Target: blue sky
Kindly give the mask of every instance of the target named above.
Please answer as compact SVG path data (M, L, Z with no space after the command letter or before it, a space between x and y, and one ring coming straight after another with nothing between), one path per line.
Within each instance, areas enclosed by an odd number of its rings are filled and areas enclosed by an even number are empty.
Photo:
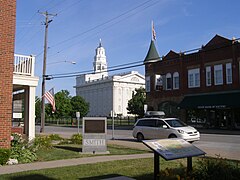
M92 70L92 65L96 47L98 46L100 37L105 50L109 67L112 66L144 60L151 40L151 21L153 20L157 37L156 44L160 56L165 55L171 50L178 52L197 48L205 44L216 34L223 36L230 39L233 37L240 38L239 0L173 0L17 0L16 32L15 53L27 55L32 54L36 55L36 66L35 71L37 76L41 77L42 73L44 30L44 16L38 13L47 11L57 15L49 25L48 41L47 68L47 74L53 74L77 72L88 70ZM73 97L75 94L75 77L70 78L54 79L46 82L46 90L55 87L55 92L65 89L69 91ZM128 71L132 70L137 71L144 75L144 66L125 70L123 71ZM40 96L42 79L40 78L39 85L37 89L36 95ZM77 64L64 63L63 61L75 61ZM117 71L110 74L121 73Z

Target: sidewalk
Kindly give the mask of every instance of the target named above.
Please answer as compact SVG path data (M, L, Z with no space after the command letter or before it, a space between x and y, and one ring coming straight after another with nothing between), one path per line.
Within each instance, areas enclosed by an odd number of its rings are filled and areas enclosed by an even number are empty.
M149 158L153 157L153 153L148 153L144 154L140 154L124 155L117 155L99 156L83 158L79 158L62 160L51 161L43 162L39 162L24 164L12 165L0 166L0 175L3 174L7 174L19 172L27 171L44 169L61 167L72 166L86 164L92 164L100 162L105 162L119 160L139 159L140 158Z

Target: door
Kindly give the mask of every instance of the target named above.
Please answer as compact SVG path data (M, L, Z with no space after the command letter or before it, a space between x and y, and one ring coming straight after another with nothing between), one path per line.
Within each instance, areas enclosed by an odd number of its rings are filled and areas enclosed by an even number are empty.
M168 127L164 121L160 120L157 121L157 126L155 131L155 135L157 139L163 139L168 138L168 137L170 133L170 129L168 128L163 128L163 125L166 125Z

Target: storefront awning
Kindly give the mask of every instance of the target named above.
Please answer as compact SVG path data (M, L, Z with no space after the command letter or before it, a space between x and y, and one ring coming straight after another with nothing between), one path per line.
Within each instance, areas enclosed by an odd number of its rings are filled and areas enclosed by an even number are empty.
M193 96L186 96L178 106L178 108L183 109L209 109L228 108L240 108L240 92L234 92L230 93L214 94L201 95Z

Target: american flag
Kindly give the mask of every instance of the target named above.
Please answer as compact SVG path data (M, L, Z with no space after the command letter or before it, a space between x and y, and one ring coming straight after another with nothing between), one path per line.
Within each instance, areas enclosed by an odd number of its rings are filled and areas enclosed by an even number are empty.
M156 40L156 33L154 28L154 24L152 20L152 40Z
M55 112L56 110L55 105L54 92L54 88L51 89L44 94L44 96L52 106L52 111Z

